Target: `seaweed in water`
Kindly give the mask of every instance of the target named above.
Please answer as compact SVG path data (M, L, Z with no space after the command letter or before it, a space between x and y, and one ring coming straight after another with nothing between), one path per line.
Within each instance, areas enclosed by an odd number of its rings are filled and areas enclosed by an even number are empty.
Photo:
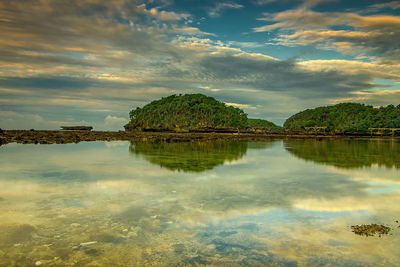
M371 224L369 225L360 225L351 226L352 231L356 234L358 235L367 236L372 236L379 235L379 238L380 236L385 234L386 235L390 232L391 228L383 225Z

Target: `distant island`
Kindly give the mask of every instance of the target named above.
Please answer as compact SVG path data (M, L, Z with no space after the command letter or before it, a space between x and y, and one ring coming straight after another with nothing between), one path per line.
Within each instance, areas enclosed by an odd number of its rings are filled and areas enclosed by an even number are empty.
M83 141L109 141L116 140L166 142L207 141L214 140L244 140L251 141L275 138L330 138L344 136L390 136L398 138L400 134L400 105L396 106L392 105L377 108L367 105L355 103L346 103L304 110L288 118L282 127L264 119L248 118L246 113L242 110L219 101L211 97L200 94L187 94L183 95L173 95L156 100L140 108L139 107L129 112L130 122L124 126L125 131L92 131L92 126L61 126L62 130L0 130L0 146L10 143L37 144L54 144L77 143Z
M282 127L264 119L258 119L248 118L244 111L236 107L230 106L211 97L200 94L187 94L183 95L173 95L156 100L140 108L138 107L130 112L130 122L124 126L127 132L141 132L145 131L160 132L166 131L175 132L224 132L259 133L280 134L284 132L289 135L307 134L342 135L398 135L400 131L400 106L389 105L385 107L374 108L373 106L355 103L346 103L304 110L288 118Z
M282 132L282 128L269 121L261 119L249 119L244 111L236 107L230 106L211 97L200 94L187 94L183 95L173 95L156 100L146 105L142 108L138 107L130 112L130 122L124 126L126 131L163 131L186 132L259 132L278 133Z
M385 107L374 108L373 106L355 103L342 103L336 105L304 110L288 118L284 124L284 130L289 133L304 132L328 132L332 134L393 134L400 133L400 106L389 105Z

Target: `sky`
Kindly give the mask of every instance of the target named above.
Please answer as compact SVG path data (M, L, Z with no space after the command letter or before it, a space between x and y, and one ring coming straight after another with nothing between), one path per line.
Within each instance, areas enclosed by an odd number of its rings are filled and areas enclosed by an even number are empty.
M288 117L305 109L347 102L357 102L375 106L400 105L400 1L283 0L234 0L228 1L188 0L0 0L0 129L58 129L62 125L92 125L97 130L122 130L129 117L130 110L170 94L200 93L214 97L218 100L243 109L249 117L266 119L282 125Z

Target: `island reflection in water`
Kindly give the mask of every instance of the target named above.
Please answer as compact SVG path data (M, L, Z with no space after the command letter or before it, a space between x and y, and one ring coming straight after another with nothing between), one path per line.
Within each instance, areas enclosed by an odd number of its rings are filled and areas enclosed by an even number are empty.
M129 148L130 152L136 155L141 156L148 161L155 164L173 171L194 172L201 172L212 169L217 166L239 160L246 154L249 145L247 142L235 141L226 142L218 140L218 141L171 143L161 142L157 143L149 142L132 142ZM253 143L250 148L260 148L264 149L270 147L272 143L270 142L265 142L261 143Z
M132 158L132 145L127 142L101 142L60 145L23 145L11 144L0 148L0 265L95 265L155 266L176 265L252 266L277 265L338 265L342 266L395 265L400 261L398 250L400 242L397 220L400 213L400 174L398 169L387 166L398 166L395 158L393 165L387 165L375 160L355 168L345 168L332 164L323 165L304 160L295 153L286 151L289 147L304 147L301 140L227 144L209 143L192 144L179 148L176 144L150 145L135 143L134 150L140 156ZM351 232L350 226L363 223L381 223L392 227L391 235L380 237L360 237ZM352 149L335 151L332 156L351 158ZM313 144L315 151L326 150L323 141ZM372 156L378 151L371 147L362 153ZM193 168L189 164L204 159ZM387 152L378 157L389 157ZM351 143L341 147L352 147ZM185 165L179 165L181 158ZM384 145L387 151L391 147Z
M368 167L375 165L391 168L393 167L400 168L400 142L396 139L342 139L335 139L319 140L315 139L293 140L288 139L284 141L286 150L298 157L306 160L342 168L353 168Z

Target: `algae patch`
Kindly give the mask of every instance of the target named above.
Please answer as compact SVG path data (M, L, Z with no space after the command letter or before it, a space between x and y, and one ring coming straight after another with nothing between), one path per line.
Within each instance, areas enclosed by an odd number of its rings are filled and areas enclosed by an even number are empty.
M370 224L368 225L360 225L351 226L352 232L353 232L358 235L365 236L372 236L379 235L380 238L382 234L383 235L387 235L391 230L391 228L383 225L374 224Z

